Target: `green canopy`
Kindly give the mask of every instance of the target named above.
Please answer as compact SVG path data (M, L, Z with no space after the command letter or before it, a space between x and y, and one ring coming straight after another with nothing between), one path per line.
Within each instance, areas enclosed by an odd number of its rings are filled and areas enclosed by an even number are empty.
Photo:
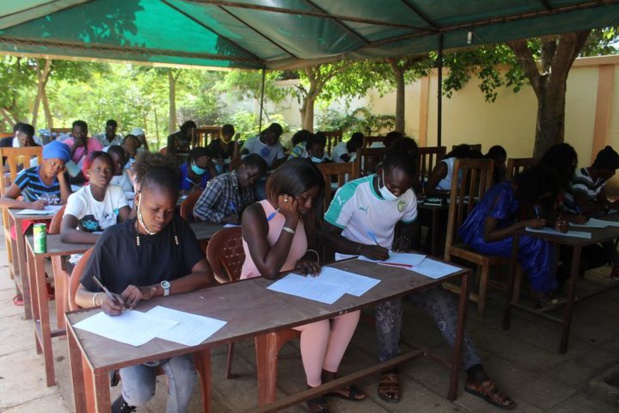
M615 25L619 14L619 1L530 0L229 0L6 0L0 3L0 51L38 56L103 59L172 65L191 65L227 68L292 68L347 58L375 58L416 54L438 49L441 35L445 49L450 49Z

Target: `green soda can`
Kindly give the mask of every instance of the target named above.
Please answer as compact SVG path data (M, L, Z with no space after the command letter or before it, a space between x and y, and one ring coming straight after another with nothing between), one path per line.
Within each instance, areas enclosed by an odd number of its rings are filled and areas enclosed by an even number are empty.
M45 253L47 250L46 226L46 224L42 223L38 223L33 225L34 243L34 253Z

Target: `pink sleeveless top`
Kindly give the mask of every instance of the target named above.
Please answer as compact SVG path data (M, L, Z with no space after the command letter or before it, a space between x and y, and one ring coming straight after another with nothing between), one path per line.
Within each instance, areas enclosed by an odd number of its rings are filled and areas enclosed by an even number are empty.
M285 262L280 271L289 271L294 269L297 261L304 256L308 249L307 239L302 220L299 219L291 247ZM281 213L276 213L274 217L268 222L268 230L267 240L271 246L275 244L279 238L285 223L285 218ZM262 276L251 257L248 246L244 238L243 240L243 246L245 254L245 260L243 264L240 279L252 278ZM268 200L263 200L258 203L263 207L266 217L269 217L275 210Z

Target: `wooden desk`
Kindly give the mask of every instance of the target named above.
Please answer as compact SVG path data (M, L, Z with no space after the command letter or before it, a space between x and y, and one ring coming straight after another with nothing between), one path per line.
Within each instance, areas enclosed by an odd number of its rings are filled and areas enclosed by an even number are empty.
M31 215L19 214L23 209L10 209L9 207L8 212L10 224L15 226L16 236L16 240L12 240L14 249L16 253L15 257L17 261L12 264L15 266L15 280L17 293L22 295L24 304L24 314L26 319L32 319L32 304L29 280L27 267L25 237L23 233L23 227L24 221L51 221L55 213L47 215Z
M516 308L539 316L562 325L562 335L559 348L561 354L566 353L571 325L576 286L578 279L581 257L583 247L612 240L619 238L619 227L610 227L597 229L575 228L573 230L589 232L593 235L588 239L531 232L523 230L517 232L514 237L510 269L510 277L507 294L507 303L504 311L503 328L509 329L511 321L511 309ZM565 245L573 248L573 252L569 279L567 281L567 297L562 317L556 317L546 313L548 309L535 309L519 304L518 297L514 297L514 288L516 280L516 274L518 251L518 240L520 235L528 235L543 239L559 245Z
M335 267L367 275L383 281L359 298L347 294L332 305L325 304L271 291L266 289L273 281L259 278L221 285L187 294L161 297L139 304L138 309L144 312L157 305L228 321L225 326L198 346L189 347L159 339L153 340L139 347L116 342L73 327L78 322L97 313L100 309L89 309L66 314L66 320L76 412L110 412L110 400L108 372L114 369L185 354L208 351L211 347L249 337L257 337L257 361L259 396L261 400L274 401L274 390L266 386L275 370L272 364L277 362L276 358L269 358L268 354L273 354L271 333L283 328L288 328L331 317L440 284L445 281L461 278L463 290L467 291L471 270L463 269L439 280L434 280L403 269L378 266L372 263L352 260L332 264ZM386 369L404 361L425 355L425 351L417 351L360 371L313 389L301 392L264 407L260 411L276 411L332 389ZM448 397L452 400L456 397L460 370L461 352L467 307L467 293L461 295L459 303L459 325L451 364L451 377ZM210 379L203 382L203 395L210 395ZM87 400L86 386L91 386L95 400ZM210 365L206 362L201 366L206 369ZM204 402L207 412L210 403Z
M198 241L207 241L218 231L224 228L224 225L215 223L203 222L193 222L189 224L196 237Z
M52 342L52 338L63 336L67 333L62 324L58 329L52 330L50 325L49 304L46 285L45 266L45 258L83 253L93 246L92 244L68 244L61 242L60 235L47 235L47 253L34 253L34 247L33 236L28 236L26 241L28 257L28 278L32 293L32 310L37 352L39 354L43 352L45 365L47 386L55 385L55 375ZM64 314L57 314L57 319L64 319ZM62 306L57 305L57 312L62 310ZM59 274L54 274L54 279ZM62 300L63 296L56 299Z

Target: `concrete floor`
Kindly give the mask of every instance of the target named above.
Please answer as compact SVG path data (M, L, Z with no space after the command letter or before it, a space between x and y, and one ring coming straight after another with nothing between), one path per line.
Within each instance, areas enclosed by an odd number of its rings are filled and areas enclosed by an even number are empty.
M468 326L489 374L518 403L517 412L589 412L602 413L619 411L619 406L611 404L610 394L603 394L592 385L601 374L619 363L619 289L613 289L593 299L579 303L575 312L569 349L566 355L557 354L560 332L558 325L515 311L510 331L505 331L500 327L504 297L497 293L492 293L485 319L478 317L473 303L469 312ZM0 240L0 413L49 413L74 411L66 340L54 339L54 350L57 386L45 387L43 357L36 354L31 321L24 321L22 308L13 305L14 285L9 278L4 240ZM427 360L417 360L401 367L402 401L398 404L386 403L376 396L376 377L357 383L370 395L366 401L356 403L329 398L330 411L342 413L363 412L487 412L499 410L462 391L465 376L463 373L458 399L452 403L445 399L448 381L447 371ZM213 411L222 413L243 411L256 406L257 395L253 341L244 341L238 344L234 362L235 379L225 380L226 349L222 347L213 351ZM350 372L376 362L376 343L374 330L361 322L341 366L342 373ZM278 397L305 389L304 378L297 341L285 345L280 355ZM448 349L433 322L410 305L406 310L405 338L447 354ZM165 379L159 377L157 394L148 405L141 408L137 412L165 412ZM608 267L587 273L586 285L607 283ZM199 392L195 391L190 412L199 412ZM304 405L285 410L289 412L306 412ZM113 397L119 393L115 388Z

